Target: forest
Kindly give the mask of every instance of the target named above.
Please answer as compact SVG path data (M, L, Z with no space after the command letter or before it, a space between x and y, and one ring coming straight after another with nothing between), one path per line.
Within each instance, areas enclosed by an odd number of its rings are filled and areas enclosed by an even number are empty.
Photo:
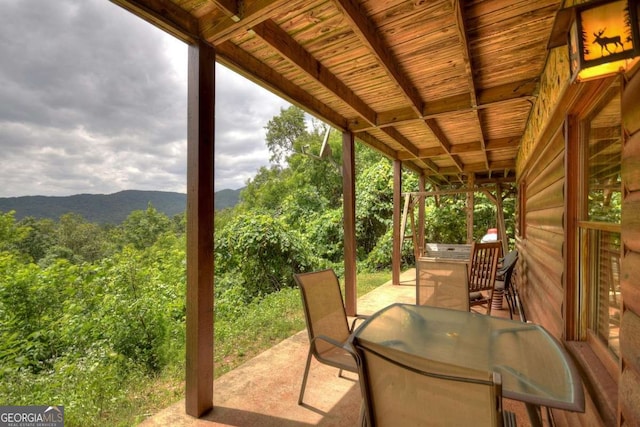
M7 405L64 405L66 425L132 425L183 396L185 340L185 214L168 217L149 204L146 210L133 211L120 225L94 224L71 212L56 220L25 218L16 221L15 212L0 212L0 401ZM256 338L242 336L253 329L266 347L304 328L299 295L294 286L293 273L331 267L341 276L343 272L341 134L332 131L320 156L327 127L315 120L309 126L302 110L290 106L266 124L266 141L272 165L260 169L242 192L240 204L215 214L215 375L220 375L263 349L255 346ZM365 146L356 144L356 219L358 275L375 272L387 273L391 267L393 174L391 161ZM426 199L426 240L432 242L465 243L465 194ZM474 232L477 239L496 224L495 208L482 193L476 193ZM504 203L508 234L513 237L514 199L509 196ZM417 191L418 178L408 170L403 177L403 191ZM413 250L409 241L403 245L403 267L414 267ZM270 315L279 322L264 320Z

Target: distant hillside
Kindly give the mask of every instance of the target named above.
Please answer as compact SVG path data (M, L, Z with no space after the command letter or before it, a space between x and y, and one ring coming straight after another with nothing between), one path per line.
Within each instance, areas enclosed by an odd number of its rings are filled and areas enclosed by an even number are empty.
M116 224L121 223L134 210L145 210L150 202L159 211L170 217L186 211L186 194L170 192L128 190L108 195L94 194L82 194L63 197L39 196L31 196L0 198L0 212L16 211L15 218L19 220L25 217L46 218L57 220L66 213L75 213L79 214L90 222ZM215 204L217 210L237 204L240 190L224 190L215 193Z
M216 210L221 210L228 207L234 207L239 201L240 193L242 189L234 190L226 189L215 192L215 200L214 202Z

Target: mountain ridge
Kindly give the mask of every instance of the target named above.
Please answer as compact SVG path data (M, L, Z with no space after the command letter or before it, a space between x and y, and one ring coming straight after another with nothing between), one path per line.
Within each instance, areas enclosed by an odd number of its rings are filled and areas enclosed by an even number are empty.
M15 219L19 220L28 217L57 220L63 215L69 213L75 213L81 215L86 221L107 224L119 224L132 212L136 210L146 210L149 204L159 211L170 217L185 212L186 208L186 194L174 192L133 190L125 190L110 194L90 194L86 193L67 196L24 196L0 198L0 212L15 211ZM224 189L214 193L216 211L217 210L235 206L238 202L241 189L237 190Z

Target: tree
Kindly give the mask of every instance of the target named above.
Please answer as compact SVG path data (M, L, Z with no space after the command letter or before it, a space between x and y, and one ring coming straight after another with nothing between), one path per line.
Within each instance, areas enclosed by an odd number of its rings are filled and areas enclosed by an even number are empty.
M239 215L222 230L216 231L215 248L215 271L236 275L236 281L241 280L248 299L277 291L286 287L294 287L293 274L302 271L309 271L319 266L317 259L313 257L311 248L301 236L284 222L270 215L254 213Z
M48 264L59 258L66 259L76 264L84 262L92 262L104 257L108 250L108 245L105 234L101 227L84 219L81 215L73 213L69 213L61 216L55 231L55 243L45 257L43 263Z
M173 225L171 220L165 215L156 209L149 203L147 209L134 211L125 219L120 228L122 232L121 238L123 245L129 244L133 245L136 249L143 249L152 246L162 234L172 230Z
M298 143L299 139L306 133L306 127L304 117L304 113L299 107L291 106L286 109L281 108L279 116L275 116L270 120L265 128L267 130L266 137L266 143L271 155L270 161L275 164L279 164L287 159L290 154L297 151L299 152L301 147Z
M17 224L15 220L15 211L11 211L7 213L0 212L0 251L8 251L17 249L23 239L25 239L29 232L28 227Z

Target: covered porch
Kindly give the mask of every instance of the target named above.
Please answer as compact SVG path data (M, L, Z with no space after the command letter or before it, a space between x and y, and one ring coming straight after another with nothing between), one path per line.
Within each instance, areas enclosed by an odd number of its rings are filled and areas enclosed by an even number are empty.
M247 397L243 390L213 385L213 215L213 163L215 116L215 60L297 105L342 132L342 156L345 301L348 315L364 312L356 296L355 141L374 148L394 162L392 283L400 286L402 172L409 169L419 176L419 192L464 191L472 207L474 192L497 191L505 184L518 186L517 223L514 238L520 255L516 280L531 320L544 326L577 357L587 388L586 414L562 416L565 425L634 425L640 423L640 363L640 286L638 280L640 268L640 78L638 63L616 76L584 82L573 81L565 30L552 31L560 9L574 3L555 0L513 1L492 0L380 1L322 0L314 1L112 0L189 44L187 316L186 400L182 406L190 416L200 417ZM610 290L593 267L602 233L610 233L619 246L619 286L613 288L620 322L618 354L614 354L595 326ZM588 201L604 191L607 210L614 194L616 213L604 221L590 219ZM636 27L638 2L631 2L622 14ZM606 187L602 182L602 171L607 171ZM587 275L594 284L585 287Z
M313 361L304 405L296 405L304 368L304 362L308 349L307 331L303 330L278 344L234 370L216 379L214 391L215 409L198 419L185 414L183 400L149 417L139 426L261 426L265 427L298 426L338 426L357 425L361 401L361 395L356 375L345 372L346 379L337 377L337 369ZM363 314L371 314L394 302L414 304L416 299L415 269L410 269L401 273L399 285L394 285L389 281L358 299L359 311ZM504 399L505 409L516 413L519 427L531 425L523 403ZM502 310L492 310L492 316L509 318L509 313L505 303Z

